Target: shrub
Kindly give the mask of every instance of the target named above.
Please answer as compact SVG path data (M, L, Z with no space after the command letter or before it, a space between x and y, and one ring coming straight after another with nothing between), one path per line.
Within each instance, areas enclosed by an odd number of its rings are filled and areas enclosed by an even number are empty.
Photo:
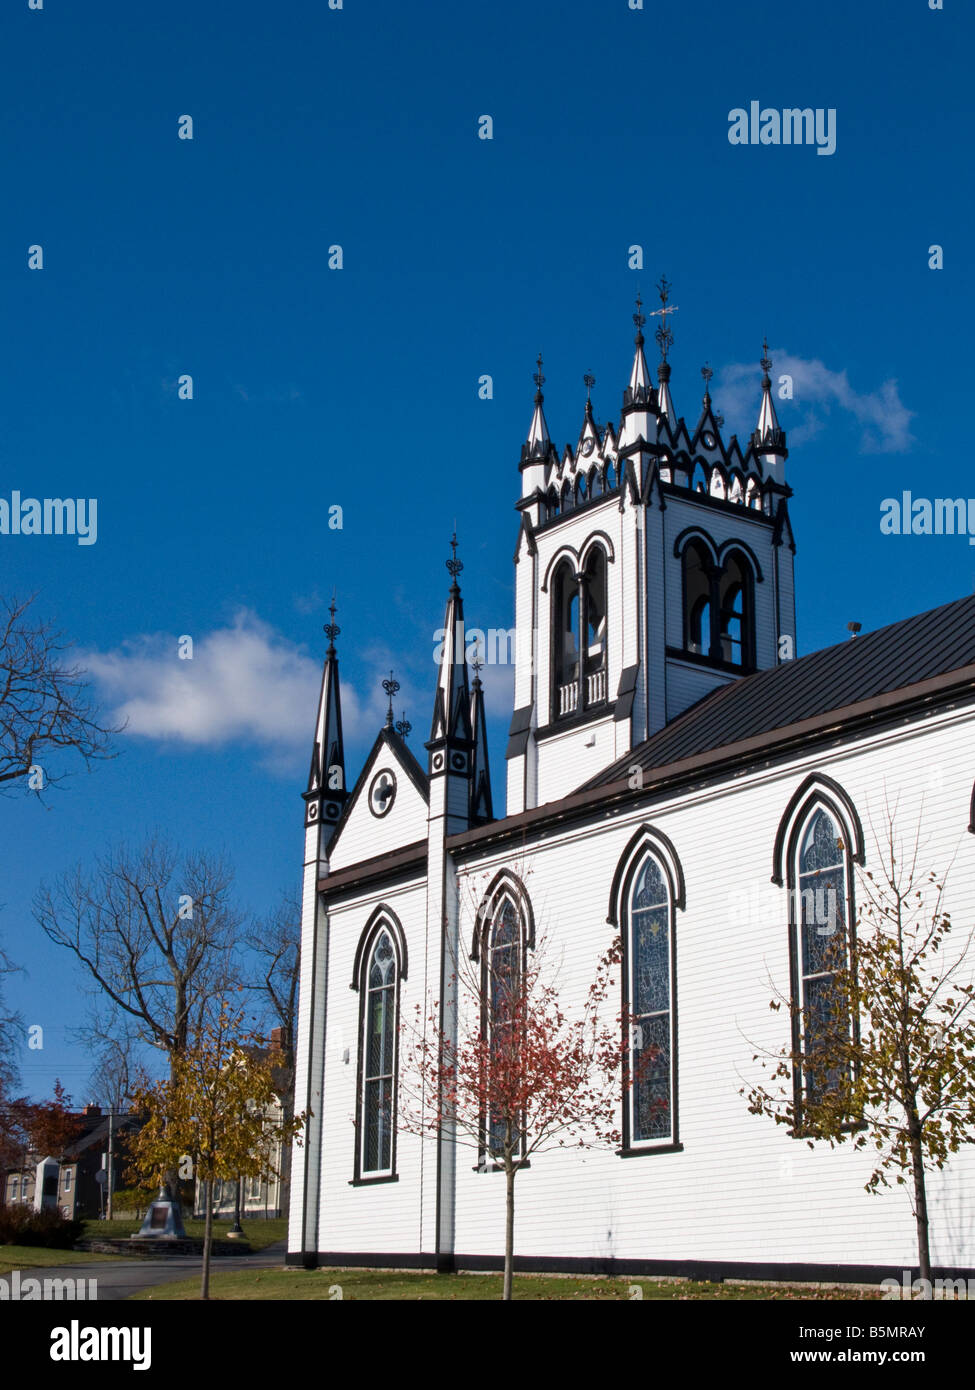
M65 1219L58 1210L45 1209L39 1212L27 1207L14 1205L0 1208L0 1245L16 1245L62 1249L72 1248L80 1236L83 1226L82 1221Z

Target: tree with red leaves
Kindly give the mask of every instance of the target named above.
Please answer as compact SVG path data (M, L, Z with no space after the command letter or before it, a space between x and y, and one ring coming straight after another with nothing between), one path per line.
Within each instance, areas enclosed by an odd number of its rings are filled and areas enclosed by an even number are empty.
M619 983L612 973L622 957L618 938L599 962L581 1009L568 1016L563 1008L558 987L546 970L544 942L530 953L483 948L476 959L455 961L444 1011L437 1001L416 1007L415 1019L402 1025L402 1057L397 1110L400 1130L425 1137L436 1136L476 1149L481 1167L503 1169L506 1179L505 1253L503 1299L512 1299L515 1178L535 1154L554 1147L619 1145L620 1088L634 1083L624 1066L627 1025L623 1015L606 1007Z

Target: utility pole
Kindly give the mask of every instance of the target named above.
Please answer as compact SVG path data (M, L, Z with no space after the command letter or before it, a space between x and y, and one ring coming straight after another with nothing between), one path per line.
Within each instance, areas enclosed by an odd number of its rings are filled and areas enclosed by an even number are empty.
M110 1221L113 1219L113 1128L114 1110L110 1107L109 1114L107 1176L107 1196L106 1219Z

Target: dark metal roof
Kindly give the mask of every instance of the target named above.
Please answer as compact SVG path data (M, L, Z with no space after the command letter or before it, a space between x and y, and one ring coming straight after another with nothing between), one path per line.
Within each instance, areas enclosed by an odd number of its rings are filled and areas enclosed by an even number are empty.
M972 595L765 671L735 680L706 696L651 737L579 788L582 792L624 780L636 765L647 771L772 731L911 686L975 662L975 599Z

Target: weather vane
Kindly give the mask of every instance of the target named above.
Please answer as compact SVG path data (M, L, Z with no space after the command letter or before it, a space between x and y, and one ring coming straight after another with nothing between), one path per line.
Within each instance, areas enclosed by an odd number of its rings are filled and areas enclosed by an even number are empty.
M591 391L595 384L595 377L591 372L587 372L583 378L584 383L587 389L587 401L591 401Z
M391 669L389 678L382 681L382 687L387 695L389 700L386 720L387 727L393 727L393 697L400 689L400 683L393 678L393 673Z
M701 374L705 384L705 396L709 398L709 385L714 373L708 361L701 370Z
M633 321L637 329L637 336L636 343L642 347L643 341L642 329L646 322L646 317L642 311L642 306L643 302L639 290L636 297L636 307L637 311L633 316Z
M655 337L661 352L662 361L667 361L667 354L673 342L673 334L667 321L667 315L677 311L679 306L668 304L671 284L662 276L657 285L662 308L651 313L649 317L661 317L662 321L661 326L656 330Z
M537 360L537 370L533 375L533 379L536 385L537 390L536 394L537 398L541 396L541 389L546 379L542 373L543 358L540 351Z
M397 731L405 741L412 729L412 724L403 717L395 725Z

